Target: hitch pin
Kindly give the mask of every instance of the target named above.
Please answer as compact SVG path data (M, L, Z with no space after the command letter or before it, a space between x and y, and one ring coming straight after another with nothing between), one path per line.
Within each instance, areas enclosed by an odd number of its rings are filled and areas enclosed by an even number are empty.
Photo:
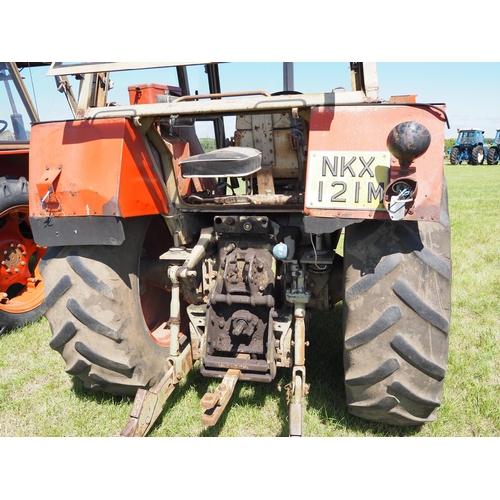
M45 209L47 204L47 200L49 199L51 194L53 191L52 186L48 186L48 190L46 194L42 197L40 205L42 206L42 209Z

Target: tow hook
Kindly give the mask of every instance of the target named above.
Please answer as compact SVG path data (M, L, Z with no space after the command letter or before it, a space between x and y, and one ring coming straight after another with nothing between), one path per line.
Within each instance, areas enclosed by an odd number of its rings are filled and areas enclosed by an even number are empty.
M202 417L202 424L206 426L212 426L216 424L227 405L234 391L235 386L240 376L241 371L237 369L229 369L226 373L221 383L213 393L206 393L201 400L200 404L205 411ZM236 357L241 358L250 359L249 354L240 354Z

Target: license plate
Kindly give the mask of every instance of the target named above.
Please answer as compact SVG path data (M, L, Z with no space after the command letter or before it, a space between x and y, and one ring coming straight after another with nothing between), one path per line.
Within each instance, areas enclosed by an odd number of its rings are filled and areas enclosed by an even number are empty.
M306 208L347 210L385 210L382 203L384 190L388 183L390 168L390 154L386 151L310 151L306 184L305 203Z

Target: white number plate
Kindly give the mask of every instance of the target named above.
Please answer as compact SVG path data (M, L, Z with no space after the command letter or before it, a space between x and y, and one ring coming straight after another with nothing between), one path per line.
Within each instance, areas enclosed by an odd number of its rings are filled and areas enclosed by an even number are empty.
M370 210L385 210L382 203L384 190L388 183L390 167L390 154L386 151L311 151L309 160L306 184L305 202L306 208L345 210L359 209Z

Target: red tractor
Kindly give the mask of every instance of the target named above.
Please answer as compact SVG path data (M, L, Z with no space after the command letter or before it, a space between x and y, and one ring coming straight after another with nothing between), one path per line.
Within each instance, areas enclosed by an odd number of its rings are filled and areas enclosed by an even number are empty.
M30 131L31 125L40 121L38 112L27 89L24 79L28 79L31 90L40 82L31 71L44 65L47 69L50 63L36 62L0 62L0 256L0 333L36 320L45 312L43 282L39 269L39 262L46 250L35 243L30 225L28 192ZM58 81L69 99L73 98L70 88L63 85L64 79L58 76Z
M42 278L39 271L38 264L45 250L35 243L30 227L28 198L29 160L29 129L31 124L39 121L38 114L22 79L19 67L13 62L0 62L0 252L1 256L0 275L0 332L34 321L40 317L43 312L42 305L44 297ZM29 66L37 63L25 63Z
M289 435L303 436L303 406L308 389L306 366L308 316L316 310L327 311L342 300L344 311L344 365L347 405L352 415L394 425L417 425L434 420L440 403L446 368L450 314L451 254L446 182L443 173L444 126L447 122L444 104L418 103L409 95L381 103L375 63L349 63L351 91L296 92L291 83L292 63L284 63L283 87L274 93L246 88L244 77L239 90L223 91L223 64L203 64L208 81L207 93L190 92L189 76L194 66L188 63L171 66L169 80L125 80L128 103L112 97L130 66L123 63L54 63L49 73L58 76L76 75L81 85L75 120L36 124L33 128L30 164L30 221L36 243L48 249L40 264L49 306L46 314L52 330L51 347L63 355L68 373L80 379L86 388L136 397L123 436L144 435L150 429L172 391L198 360L202 375L222 379L218 389L202 397L203 423L213 426L228 403L238 380L269 384L281 368L290 369ZM204 152L196 132L198 125L214 124L215 150Z

